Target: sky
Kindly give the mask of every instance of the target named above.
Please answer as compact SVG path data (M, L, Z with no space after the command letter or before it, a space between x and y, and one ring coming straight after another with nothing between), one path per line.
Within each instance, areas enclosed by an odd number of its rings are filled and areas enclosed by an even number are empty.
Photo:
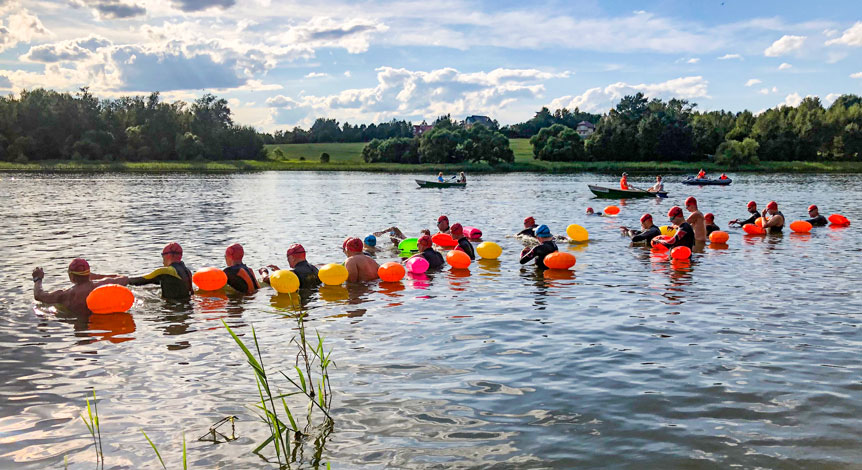
M844 93L862 94L862 11L857 0L816 2L731 0L603 1L337 1L298 2L269 0L0 0L0 94L42 87L64 92L86 87L103 99L159 91L165 101L191 101L208 92L228 100L236 122L269 131L309 125L320 116L354 124L406 119L417 123L446 113L459 120L473 114L487 115L505 125L525 121L543 106L604 113L624 96L640 91L653 98L682 98L698 104L700 110L760 111L780 105L796 105L806 96L818 96L825 106Z

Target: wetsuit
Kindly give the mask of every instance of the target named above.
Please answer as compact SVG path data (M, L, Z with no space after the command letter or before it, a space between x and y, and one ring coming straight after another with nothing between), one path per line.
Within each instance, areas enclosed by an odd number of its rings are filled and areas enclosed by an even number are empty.
M779 226L768 227L767 231L770 233L781 233L783 230L783 225ZM777 215L781 215L783 219L784 217L783 215L779 210L776 214L771 216L770 218L774 217Z
M738 223L741 227L747 224L754 224L756 220L760 217L760 214L755 212L747 219Z
M223 269L223 270L227 276L227 282L231 287L239 292L246 294L252 294L261 287L260 286L252 270L245 265L241 263Z
M680 224L677 233L674 237L668 244L669 248L673 248L679 246L687 246L690 250L693 246L695 241L694 236L694 229L689 223L685 222ZM681 239L679 235L683 232L686 233Z
M297 263L291 270L298 277L299 281L300 289L312 288L318 286L320 282L318 275L318 268L312 265L305 260L304 260Z
M828 222L827 218L821 214L816 217L805 220L808 222L813 226L825 226L829 223Z
M471 260L475 260L475 251L472 245L469 240L465 236L457 241L458 245L456 249L463 251L469 256Z
M182 261L178 261L166 267L161 267L146 275L139 277L133 277L129 278L128 285L136 285L159 284L162 291L162 297L169 299L186 299L190 298L193 292L192 283L192 274Z
M659 227L654 225L648 229L641 231L631 231L635 234L630 241L634 242L640 242L645 241L649 245L653 238L657 236L661 235L661 231Z
M517 236L522 236L536 238L534 228L526 228L517 234Z
M714 224L707 224L706 227L707 235L710 235L712 232L721 230L720 229L720 227Z
M432 248L428 248L422 252L420 255L428 261L430 269L435 269L439 268L444 265L445 261L441 253L438 252Z
M552 239L535 246L520 258L520 264L525 264L535 258L537 267L543 269L547 269L547 268L543 261L546 256L559 250L556 244Z

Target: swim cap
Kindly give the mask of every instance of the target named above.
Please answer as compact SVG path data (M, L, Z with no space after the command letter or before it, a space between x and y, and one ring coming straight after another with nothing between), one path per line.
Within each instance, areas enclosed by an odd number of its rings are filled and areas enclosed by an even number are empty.
M423 245L429 247L432 245L432 238L428 235L424 235L420 237L419 237L417 241L417 245Z
M767 205L767 210L778 210L778 206L777 202L774 201L770 201Z
M594 211L592 207L587 207L586 209L586 213L593 213Z
M367 235L364 240L364 244L365 244L371 247L375 247L376 245L377 240L375 236L373 235Z
M83 276L90 276L90 267L87 261L81 258L75 258L70 264L68 268L69 273L74 275Z
M683 215L683 211L680 207L676 206L675 206L670 209L668 213L668 217L673 218Z
M346 251L351 252L362 252L363 248L363 242L359 238L351 237L345 243L345 247Z
M643 215L642 215L640 219L641 224L647 220L652 220L652 218L651 214L647 213Z
M453 236L457 234L463 234L463 228L461 224L460 223L456 223L450 227L450 232Z
M536 236L538 237L545 238L549 238L551 237L551 233L548 226L546 225L542 225L537 228L536 232Z
M244 254L244 250L241 244L236 243L231 245L227 248L225 252L225 256L228 256L235 260L242 260Z
M530 216L524 219L524 223L525 227L527 226L532 227L536 227L536 225L534 217Z
M818 207L815 205L813 204L808 207L808 212L815 211L813 210L818 210Z
M437 220L437 224L439 224L443 221L445 220L448 224L449 220L448 217L445 215L440 215Z
M704 218L708 220L714 220L714 214L710 213L706 213L708 214L705 214Z
M169 255L169 254L174 255L181 257L183 253L182 247L176 242L172 242L165 246L162 251L162 256Z
M290 245L287 251L287 256L289 256L301 254L305 254L306 252L304 248L301 244L294 244Z
M691 205L692 205L695 207L697 207L697 200L692 195L685 200L685 206L687 207Z
M749 201L747 205L748 208L752 208L756 207L756 202L752 200L753 201Z

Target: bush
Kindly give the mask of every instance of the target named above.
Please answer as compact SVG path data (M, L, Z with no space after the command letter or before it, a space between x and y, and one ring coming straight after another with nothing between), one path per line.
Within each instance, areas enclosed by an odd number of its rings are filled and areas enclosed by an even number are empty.
M273 156L278 160L283 160L284 158L284 153L280 148L276 148L273 152Z
M750 164L755 164L759 162L757 154L759 147L758 142L751 138L745 138L742 142L731 140L726 141L719 145L716 151L715 162L721 165L725 165L733 169L739 168L741 165Z
M530 138L530 142L533 148L533 158L544 161L582 161L586 160L586 154L582 140L575 130L566 126L559 124L555 124L549 127L543 128L537 134Z
M306 160L304 156L300 156L299 159L299 161L304 161Z
M329 163L330 161L330 155L327 153L325 152L321 154L320 158L320 162L323 163Z

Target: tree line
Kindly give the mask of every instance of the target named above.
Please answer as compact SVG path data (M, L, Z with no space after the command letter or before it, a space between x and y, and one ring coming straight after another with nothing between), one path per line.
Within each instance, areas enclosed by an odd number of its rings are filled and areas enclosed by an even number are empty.
M170 103L162 102L157 91L149 95L100 100L84 88L74 94L38 89L20 92L18 96L0 97L0 160L19 162L50 160L149 161L158 160L228 160L265 158L263 139L253 127L234 124L227 101L207 93L189 105L181 101Z
M396 120L375 124L352 125L347 122L340 124L336 119L322 118L317 118L311 127L307 130L297 126L290 130L278 130L273 133L265 133L261 135L266 144L296 144L342 142L368 142L374 139L409 138L413 136L413 124L405 120Z

